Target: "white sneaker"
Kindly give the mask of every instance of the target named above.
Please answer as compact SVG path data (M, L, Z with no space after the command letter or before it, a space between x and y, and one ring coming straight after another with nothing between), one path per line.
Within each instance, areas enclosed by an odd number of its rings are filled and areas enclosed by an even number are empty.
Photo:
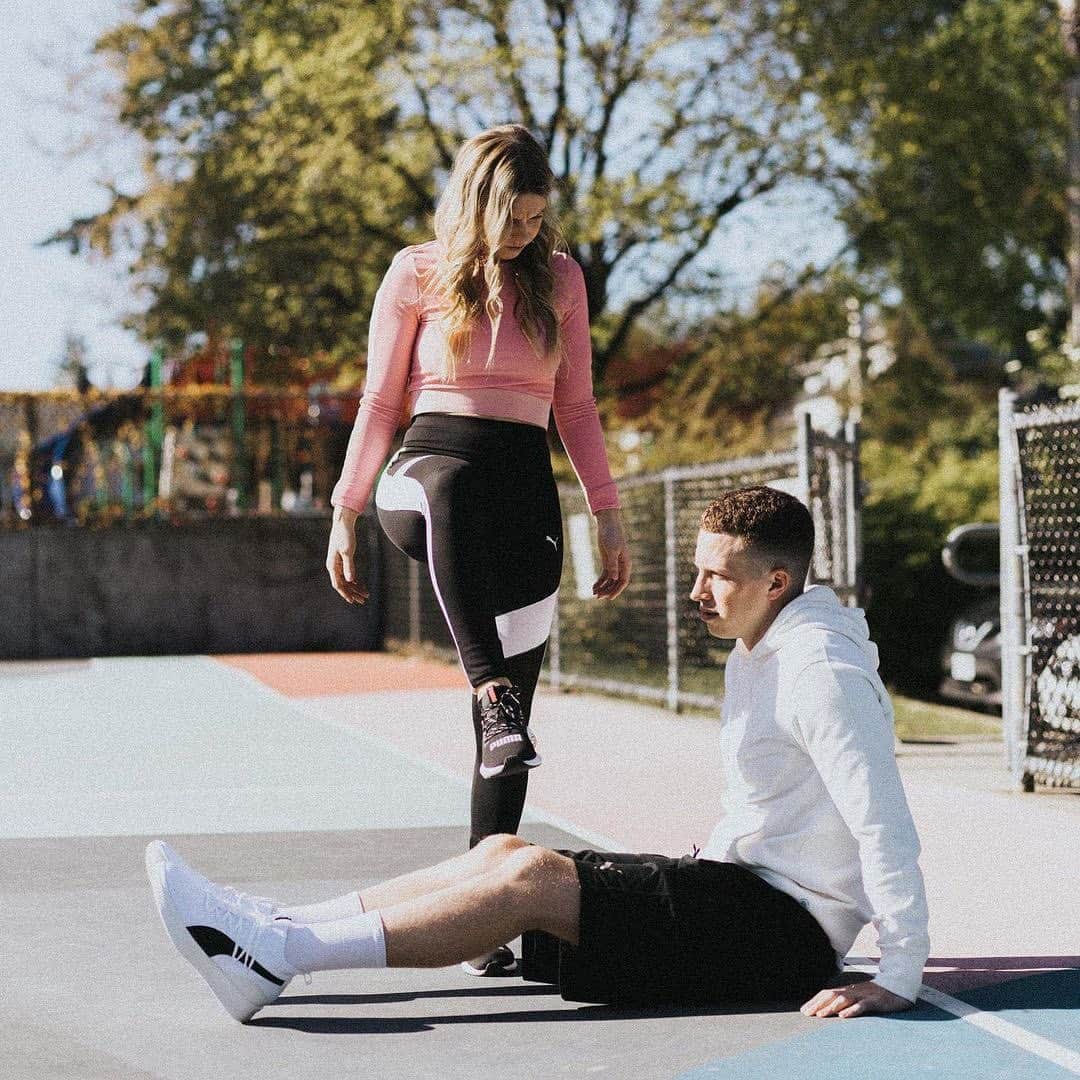
M147 873L150 874L152 865L170 863L182 868L192 879L196 880L205 888L219 898L222 902L249 909L255 913L271 918L275 917L280 912L282 905L272 898L248 895L230 886L218 884L207 878L192 867L184 859L173 847L164 841L158 840L150 843L146 850L146 861Z
M226 1010L238 1021L246 1021L264 1006L276 1000L296 972L285 960L285 942L289 921L271 919L247 905L225 901L202 883L206 880L180 864L161 859L161 850L147 850L147 870L158 911L169 937L180 953L203 977Z

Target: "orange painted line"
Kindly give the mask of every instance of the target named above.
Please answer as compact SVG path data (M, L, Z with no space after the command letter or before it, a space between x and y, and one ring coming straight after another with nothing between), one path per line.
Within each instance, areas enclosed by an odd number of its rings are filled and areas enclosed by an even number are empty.
M247 672L269 687L289 697L313 697L400 690L451 688L466 688L468 684L460 668L429 659L370 652L310 653L223 655L213 657L219 662Z

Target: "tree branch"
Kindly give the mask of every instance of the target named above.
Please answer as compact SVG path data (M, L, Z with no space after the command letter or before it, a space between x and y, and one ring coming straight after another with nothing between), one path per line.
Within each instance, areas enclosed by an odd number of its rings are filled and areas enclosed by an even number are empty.
M531 130L539 130L535 114L520 75L518 65L514 64L513 50L506 19L507 7L500 3L495 3L493 11L487 20L493 31L497 53L501 55L505 65L504 72L497 73L504 78L508 72L512 94L523 124Z
M567 100L567 62L568 58L567 47L568 0L548 0L549 25L554 36L557 73L554 93L555 102L544 133L547 146L550 152L553 146L555 137L564 118Z
M750 176L713 207L703 221L695 242L681 253L658 282L645 294L630 303L624 311L613 334L599 357L596 365L597 375L601 376L613 357L619 353L637 319L667 291L681 272L706 247L722 220L738 206L774 187L780 182L780 175L774 173L764 180L757 182L748 193L745 188ZM767 146L758 156L757 169L762 165L770 150Z
M634 65L627 71L628 50L634 22L638 7L638 0L625 0L623 25L614 49L614 61L612 69L613 86L606 92L602 107L601 120L594 135L596 150L593 174L594 181L606 174L607 158L606 140L616 106L639 74L638 65Z
M430 96L416 73L409 66L404 66L404 70L411 80L421 106L423 120L432 138L439 156L440 162L446 170L452 169L454 160L454 153L447 145L442 128L435 121L432 110Z

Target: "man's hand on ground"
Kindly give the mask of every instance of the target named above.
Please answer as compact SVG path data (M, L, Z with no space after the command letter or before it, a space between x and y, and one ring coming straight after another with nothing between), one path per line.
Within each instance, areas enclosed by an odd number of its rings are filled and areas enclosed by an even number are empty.
M799 1011L808 1016L819 1017L837 1016L844 1018L879 1013L897 1012L914 1007L913 1003L872 981L865 981L841 987L824 989L804 1004Z

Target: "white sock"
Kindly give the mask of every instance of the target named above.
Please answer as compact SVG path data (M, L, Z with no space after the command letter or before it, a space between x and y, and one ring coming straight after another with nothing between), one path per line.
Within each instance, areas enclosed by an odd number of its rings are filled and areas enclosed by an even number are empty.
M309 904L284 906L278 909L275 917L287 917L299 924L311 924L338 920L364 913L364 907L358 891L354 891L326 901Z
M386 949L383 925L378 910L348 918L308 925L294 923L288 926L284 952L286 961L300 973L327 970L386 967Z

